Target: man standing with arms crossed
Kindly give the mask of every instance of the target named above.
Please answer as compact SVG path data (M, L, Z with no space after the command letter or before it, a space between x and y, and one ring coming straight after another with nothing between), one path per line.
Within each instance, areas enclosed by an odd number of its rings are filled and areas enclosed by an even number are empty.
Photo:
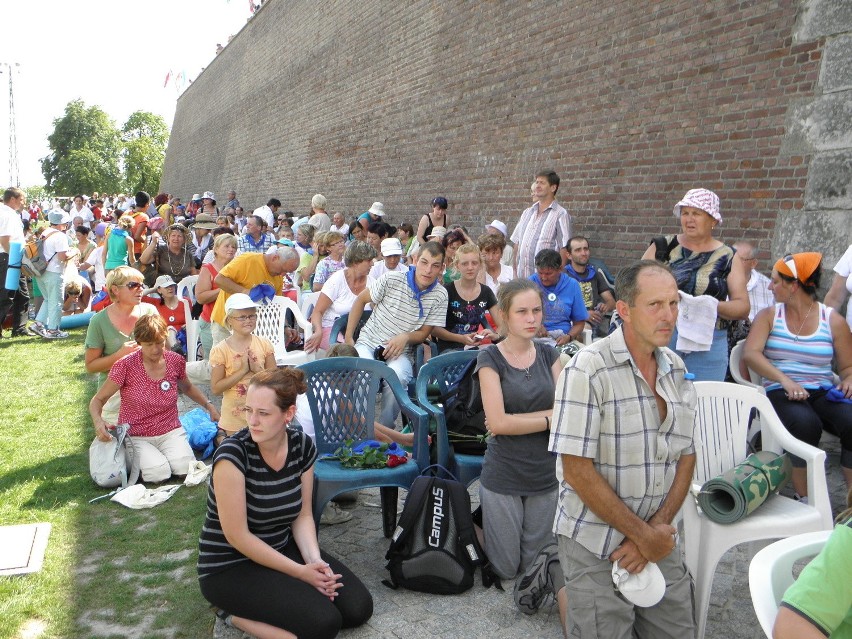
M554 528L567 589L569 637L625 637L682 639L694 636L693 606L690 577L683 562L672 522L687 495L695 463L693 436L696 395L681 358L667 347L676 323L679 297L676 283L668 268L653 261L640 261L620 271L616 283L617 310L624 321L621 328L577 353L557 382L550 450L560 455L556 474L562 485ZM613 586L612 569L614 562L633 576L655 562L665 581L665 592L658 604L640 608Z
M528 278L535 272L534 257L544 249L560 250L571 236L571 218L567 211L554 200L561 179L553 170L545 169L536 174L534 185L534 196L537 200L532 206L523 212L510 238L514 245L514 272L516 278Z

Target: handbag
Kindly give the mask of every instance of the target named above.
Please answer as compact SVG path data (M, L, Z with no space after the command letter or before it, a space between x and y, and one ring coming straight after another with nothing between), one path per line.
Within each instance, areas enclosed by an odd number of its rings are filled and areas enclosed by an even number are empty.
M110 429L111 439L107 442L103 442L96 437L90 445L89 454L90 475L95 483L102 487L115 488L120 486L124 488L137 482L140 472L139 461L136 456L128 433L130 429L129 424L118 424L114 429Z

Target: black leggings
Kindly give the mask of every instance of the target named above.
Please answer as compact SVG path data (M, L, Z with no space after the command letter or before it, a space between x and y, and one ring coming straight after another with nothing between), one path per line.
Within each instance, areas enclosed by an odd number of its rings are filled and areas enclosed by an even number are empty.
M852 404L829 401L826 397L827 390L808 390L809 398L804 401L789 401L783 389L768 391L767 395L782 423L790 433L798 439L814 446L818 446L823 428L841 438L841 467L852 468ZM791 459L794 467L805 467L805 461L791 454Z
M287 630L301 639L330 639L337 636L341 628L356 627L366 622L372 616L373 604L371 595L361 581L338 560L322 552L322 559L329 564L335 574L341 574L342 587L333 602L307 583L285 574L249 561L242 562L224 571L203 578L199 581L202 594L210 603L232 615L266 623ZM300 563L304 563L295 541L291 539L281 554Z

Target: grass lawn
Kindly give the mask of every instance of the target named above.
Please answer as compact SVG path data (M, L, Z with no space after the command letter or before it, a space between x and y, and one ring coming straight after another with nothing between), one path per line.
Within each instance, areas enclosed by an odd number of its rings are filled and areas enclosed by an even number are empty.
M0 379L4 379L3 405L0 418L0 525L45 522L52 524L43 570L29 575L0 578L0 638L155 637L212 637L213 616L198 590L195 569L197 539L205 508L205 486L182 487L168 502L152 510L133 511L105 499L89 505L88 501L109 491L98 487L89 479L87 450L94 434L86 405L97 387L93 377L85 373L83 362L84 329L75 329L69 339L49 342L36 337L0 341Z

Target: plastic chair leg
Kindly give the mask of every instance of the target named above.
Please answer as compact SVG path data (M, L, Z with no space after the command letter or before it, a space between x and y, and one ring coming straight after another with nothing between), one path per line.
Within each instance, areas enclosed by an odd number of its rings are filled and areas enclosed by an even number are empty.
M380 490L382 509L383 527L383 533L386 538L390 538L393 534L396 525L397 513L398 487L390 486L392 487L381 487Z
M693 575L695 591L695 616L697 624L697 628L696 639L703 639L705 634L707 622L707 617L715 570L718 564L719 556L710 556L714 553L706 552L702 552L698 558L696 574Z

